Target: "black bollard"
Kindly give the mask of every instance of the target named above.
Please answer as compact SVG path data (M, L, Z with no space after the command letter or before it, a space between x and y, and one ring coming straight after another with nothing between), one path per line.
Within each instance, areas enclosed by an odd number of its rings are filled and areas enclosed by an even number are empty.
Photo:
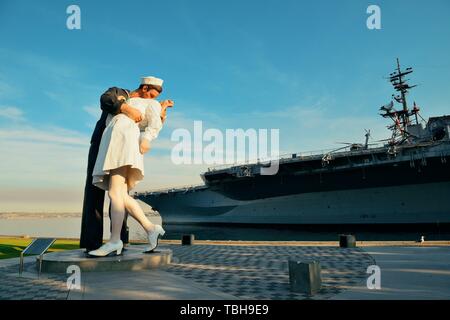
M195 238L194 234L186 234L182 236L182 245L192 245L194 244L194 240Z
M354 235L342 234L340 235L339 236L339 244L341 248L352 248L356 247L356 240Z

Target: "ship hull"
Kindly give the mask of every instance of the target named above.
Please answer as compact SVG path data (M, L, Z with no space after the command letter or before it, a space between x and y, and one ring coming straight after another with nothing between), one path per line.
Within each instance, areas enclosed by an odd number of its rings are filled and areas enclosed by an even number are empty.
M139 196L138 198L150 205L160 213L164 223L220 223L314 225L355 224L446 224L450 223L450 182L446 182L426 183L395 186L340 190L305 193L245 201L231 199L224 195L206 188L195 192L158 195Z

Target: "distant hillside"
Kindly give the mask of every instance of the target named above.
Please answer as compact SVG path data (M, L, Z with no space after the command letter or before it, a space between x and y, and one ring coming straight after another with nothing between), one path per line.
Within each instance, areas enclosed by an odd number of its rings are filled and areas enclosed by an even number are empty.
M16 219L27 218L25 219L34 218L68 218L81 217L81 213L49 213L41 212L43 213L25 212L0 212L0 219Z

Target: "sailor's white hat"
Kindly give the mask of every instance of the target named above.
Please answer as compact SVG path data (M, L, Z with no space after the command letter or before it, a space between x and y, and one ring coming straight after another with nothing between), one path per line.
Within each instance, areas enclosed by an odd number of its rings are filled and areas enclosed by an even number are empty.
M162 87L163 81L162 79L151 76L146 76L148 77L142 77L141 80L141 85L153 85Z

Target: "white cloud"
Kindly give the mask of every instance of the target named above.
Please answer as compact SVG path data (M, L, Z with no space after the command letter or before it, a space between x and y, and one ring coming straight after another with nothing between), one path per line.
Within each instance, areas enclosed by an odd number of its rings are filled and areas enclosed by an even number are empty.
M24 52L0 48L0 57L5 61L10 61L22 67L31 68L35 72L46 75L46 77L62 82L67 81L67 79L72 79L77 77L83 70L79 65L72 64L66 60L56 60L48 56L29 52Z
M82 204L87 162L88 144L71 136L67 129L48 128L10 131L10 135L6 136L4 130L0 130L0 152L3 156L0 165L0 211L39 211L80 212Z
M0 181L0 186L15 188L40 187L43 189L65 187L81 186L84 179L86 169L88 148L88 144L82 144L75 141L71 141L71 137L55 135L53 139L51 133L41 132L37 130L32 131L36 134L44 137L44 139L32 139L28 137L29 131L19 132L21 131L12 132L12 136L5 136L3 129L0 133L0 152L3 156L0 165L0 174L2 178Z
M284 107L278 105L274 106L273 111L244 111L248 110L258 110L254 108L246 109L240 113L234 113L227 115L221 115L220 119L217 115L209 112L202 113L198 110L211 110L198 105L194 108L183 108L183 112L175 111L169 115L164 129L170 132L177 128L185 128L192 132L194 120L203 120L203 130L209 128L217 128L222 131L228 128L233 129L241 128L246 129L252 128L257 129L280 129L280 153L306 152L312 150L319 150L341 147L336 141L357 142L364 142L365 129L371 129L372 141L387 138L390 134L386 127L389 123L377 115L375 109L373 115L353 113L349 114L337 114L327 106L327 99L322 99L311 105L297 105ZM175 145L164 140L163 144L166 149Z
M374 112L373 116L369 116L361 114L349 114L335 115L323 103L318 103L313 106L302 106L278 107L276 111L268 112L250 112L235 118L243 119L242 123L236 124L245 127L273 128L280 129L280 148L286 152L306 152L310 150L320 150L338 147L343 145L335 143L338 141L355 142L364 142L365 129L371 129L372 139L373 141L386 138L390 135L386 127L389 123L380 117Z
M25 120L23 111L20 109L16 107L10 106L0 106L0 116L9 120L19 121L23 121Z
M151 151L145 155L145 179L139 183L134 191L145 191L180 186L201 184L202 182L200 174L207 170L208 165L197 165L191 164L181 165L177 165L172 162L170 155L164 155L160 156L154 155Z
M0 138L5 141L16 142L22 141L22 142L45 143L54 143L63 144L67 146L88 146L89 142L89 137L78 132L57 127L51 127L37 128L29 126L23 126L18 129L4 128L0 129Z
M15 89L9 84L1 79L0 80L0 97L9 96L11 96L17 94L17 90Z
M50 186L46 188L38 187L22 187L18 188L4 187L0 186L0 212L57 212L61 213L70 212L81 212L82 208L83 188L77 186L61 188L57 188Z
M97 119L99 119L101 115L102 111L101 110L98 106L91 105L89 106L84 106L83 109L85 111L94 118Z

